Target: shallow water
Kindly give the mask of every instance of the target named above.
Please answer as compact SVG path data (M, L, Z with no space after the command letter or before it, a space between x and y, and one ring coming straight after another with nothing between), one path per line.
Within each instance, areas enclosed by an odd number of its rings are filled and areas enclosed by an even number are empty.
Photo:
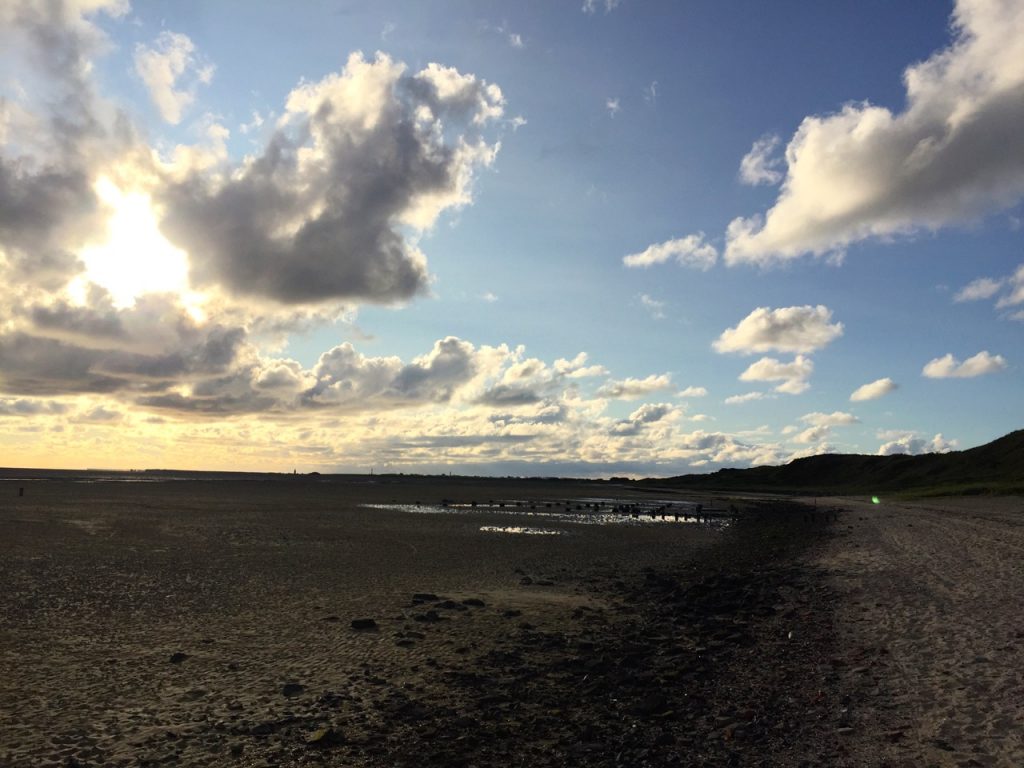
M532 521L581 525L699 525L725 528L730 522L730 517L709 515L697 516L696 505L685 502L649 502L642 504L611 499L580 499L578 503L505 501L483 504L448 503L444 504L362 504L365 508L390 510L416 514L462 515L470 514L528 518ZM480 530L513 529L522 526L485 526ZM527 532L507 530L504 532Z
M509 534L536 535L563 535L565 532L561 530L519 526L492 526L488 525L479 527L480 532L489 532Z

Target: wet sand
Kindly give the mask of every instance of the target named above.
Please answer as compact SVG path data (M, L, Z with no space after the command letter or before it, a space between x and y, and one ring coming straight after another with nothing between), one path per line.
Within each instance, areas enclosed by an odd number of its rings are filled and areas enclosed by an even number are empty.
M312 765L1020 765L1019 654L1012 645L1019 629L1020 566L1008 557L1022 543L1013 508L1002 516L865 508L851 500L837 518L781 502L749 503L729 527L686 524L591 525L532 516L525 525L560 532L550 535L509 534L494 530L523 524L524 517L467 508L453 514L428 514L365 506L498 499L533 501L639 495L604 485L528 482L319 483L303 480L140 483L0 482L0 583L0 766ZM974 562L967 568L959 552L968 533Z

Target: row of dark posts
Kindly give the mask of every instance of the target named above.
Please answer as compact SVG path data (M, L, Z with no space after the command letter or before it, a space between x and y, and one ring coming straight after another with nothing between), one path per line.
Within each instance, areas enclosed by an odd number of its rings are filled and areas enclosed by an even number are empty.
M656 507L639 504L608 504L611 511L616 514L629 515L635 519L639 518L641 514L649 516L652 520L659 517L666 518L671 515L675 521L692 518L700 521L705 517L703 504L696 504L692 512L677 508L675 503L671 502ZM491 507L504 508L509 505L519 508L526 506L533 511L541 504L547 509L554 507L564 507L566 512L587 510L598 511L604 509L605 504L598 502L531 502L517 501L513 502L495 501L491 499L486 504ZM443 498L439 506L446 508L457 504L457 502ZM478 507L478 502L474 500L468 503L471 508ZM736 514L736 508L730 505L729 513ZM416 501L415 506L421 506L421 501Z

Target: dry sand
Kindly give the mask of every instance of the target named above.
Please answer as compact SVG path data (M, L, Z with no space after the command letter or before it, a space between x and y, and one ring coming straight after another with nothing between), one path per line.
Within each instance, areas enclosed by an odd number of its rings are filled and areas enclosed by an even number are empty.
M523 523L521 518L478 511L429 515L363 507L364 503L458 500L583 498L610 493L608 487L545 483L318 483L241 481L142 483L0 482L0 766L137 766L648 765L1023 765L1020 668L1023 520L1020 500L978 501L954 509L934 504L875 507L846 499L838 516L777 503L752 507L741 521L723 530L697 525L600 526L529 519L528 525L561 530L562 535L526 536L481 531L481 526ZM375 629L355 631L352 619L374 619Z
M833 537L812 562L836 588L835 618L844 682L861 702L853 722L855 746L865 765L918 766L1024 766L1024 499L1017 497L972 497L874 505L867 500L835 499L844 509Z

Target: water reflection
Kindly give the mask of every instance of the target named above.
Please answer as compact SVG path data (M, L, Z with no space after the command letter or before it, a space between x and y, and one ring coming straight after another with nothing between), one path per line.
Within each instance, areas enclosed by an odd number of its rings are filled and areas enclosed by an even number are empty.
M697 524L721 528L729 525L734 515L732 510L705 509L700 503L660 500L619 500L607 498L588 498L565 501L521 500L489 501L485 503L444 501L439 504L412 503L368 504L362 506L369 508L385 509L416 514L464 515L469 514L527 518L538 521L584 525L648 525ZM517 528L521 526L484 526L488 530L502 528Z
M496 526L486 525L480 527L480 531L512 534L535 535L562 535L565 531L558 530L518 526Z

